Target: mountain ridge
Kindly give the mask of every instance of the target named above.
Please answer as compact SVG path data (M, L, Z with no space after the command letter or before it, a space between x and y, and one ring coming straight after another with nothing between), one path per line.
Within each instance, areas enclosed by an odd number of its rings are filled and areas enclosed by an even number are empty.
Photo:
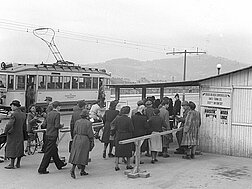
M103 68L110 72L113 78L120 78L134 82L140 81L143 78L151 82L156 81L167 81L165 82L174 81L182 81L184 72L183 68L184 62L184 57L180 57L176 58L157 59L153 60L143 61L127 58L113 59L105 62L92 64L85 64L92 67L96 67ZM239 69L249 66L249 65L235 61L220 57L216 57L209 55L200 55L196 56L188 56L186 63L186 80L193 80L200 79L216 75L217 73L217 64L222 64L221 73L225 73Z

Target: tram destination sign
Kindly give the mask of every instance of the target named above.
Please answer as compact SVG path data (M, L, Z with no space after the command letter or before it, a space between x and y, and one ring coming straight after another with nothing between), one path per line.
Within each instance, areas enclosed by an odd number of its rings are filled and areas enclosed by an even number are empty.
M212 107L225 108L231 108L231 94L226 92L207 91L202 91L201 100L201 105L204 106Z

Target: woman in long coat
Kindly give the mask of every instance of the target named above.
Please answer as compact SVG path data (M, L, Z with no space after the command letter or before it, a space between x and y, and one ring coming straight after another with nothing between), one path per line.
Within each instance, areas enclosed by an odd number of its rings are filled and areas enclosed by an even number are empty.
M186 156L183 156L184 159L193 159L195 156L196 147L199 143L199 130L201 123L201 119L200 114L199 112L195 110L196 106L193 102L190 101L189 104L190 109L186 117L186 118L183 130L183 138L181 144L181 146L186 146L187 148L186 152Z
M14 166L15 160L17 157L16 168L20 168L20 162L23 155L24 157L24 136L23 134L25 130L26 132L26 115L18 108L21 106L19 101L14 99L10 105L13 111L13 112L9 121L6 125L5 127L5 131L3 131L7 134L6 153L6 157L11 159L11 161L9 165L4 168L9 169L14 169L15 167Z
M74 137L73 140L69 159L69 163L71 163L72 164L71 175L72 178L76 178L75 173L75 169L78 164L81 168L80 176L87 175L89 174L85 171L85 166L88 165L89 154L89 150L90 152L94 146L94 134L92 128L92 122L88 120L89 114L88 110L84 109L83 109L80 115L82 119L77 120L75 124L73 133Z
M139 106L137 113L131 117L134 128L133 136L136 137L138 137L146 135L148 132L147 120L147 116L143 114L144 110L145 110L145 106L144 105L140 105L142 106ZM141 152L143 152L147 150L147 141L149 140L144 140L144 141L141 146Z
M124 144L119 144L119 140L120 141L132 138L134 129L133 126L131 119L128 116L130 112L130 108L129 106L125 106L121 108L120 115L119 115L112 121L111 126L112 133L115 133L115 154L116 158L115 165L115 169L116 171L120 170L119 165L118 167L119 161L119 157L126 157L127 161L127 164L126 169L130 169L134 168L130 165L130 157L132 157L132 143Z
M110 132L111 127L110 125L111 123L119 113L119 111L117 110L115 110L118 103L118 101L116 100L112 101L111 100L109 110L106 110L104 115L103 118L104 128L102 137L101 141L104 143L103 158L106 158L106 150L108 146L109 145L110 145L109 150L108 156L110 157L114 157L113 153L112 155L113 144L112 135L111 137Z

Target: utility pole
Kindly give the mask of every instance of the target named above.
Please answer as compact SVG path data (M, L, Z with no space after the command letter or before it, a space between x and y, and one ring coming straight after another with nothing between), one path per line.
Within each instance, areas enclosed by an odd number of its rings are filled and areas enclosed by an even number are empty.
M169 52L165 54L168 55L173 54L171 55L180 54L184 54L184 59L183 74L183 81L186 81L186 58L187 54L198 54L196 55L201 54L206 54L206 52L200 51L199 52L197 47L197 51L186 51L188 50L182 51L175 51L175 50L173 47L173 52ZM183 87L183 101L185 101L185 91Z

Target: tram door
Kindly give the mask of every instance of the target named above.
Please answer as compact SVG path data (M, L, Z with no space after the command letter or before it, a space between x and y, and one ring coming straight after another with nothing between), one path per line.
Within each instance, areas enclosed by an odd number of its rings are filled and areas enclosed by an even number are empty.
M27 79L26 92L26 108L29 108L30 105L35 103L36 101L36 75L27 75Z

